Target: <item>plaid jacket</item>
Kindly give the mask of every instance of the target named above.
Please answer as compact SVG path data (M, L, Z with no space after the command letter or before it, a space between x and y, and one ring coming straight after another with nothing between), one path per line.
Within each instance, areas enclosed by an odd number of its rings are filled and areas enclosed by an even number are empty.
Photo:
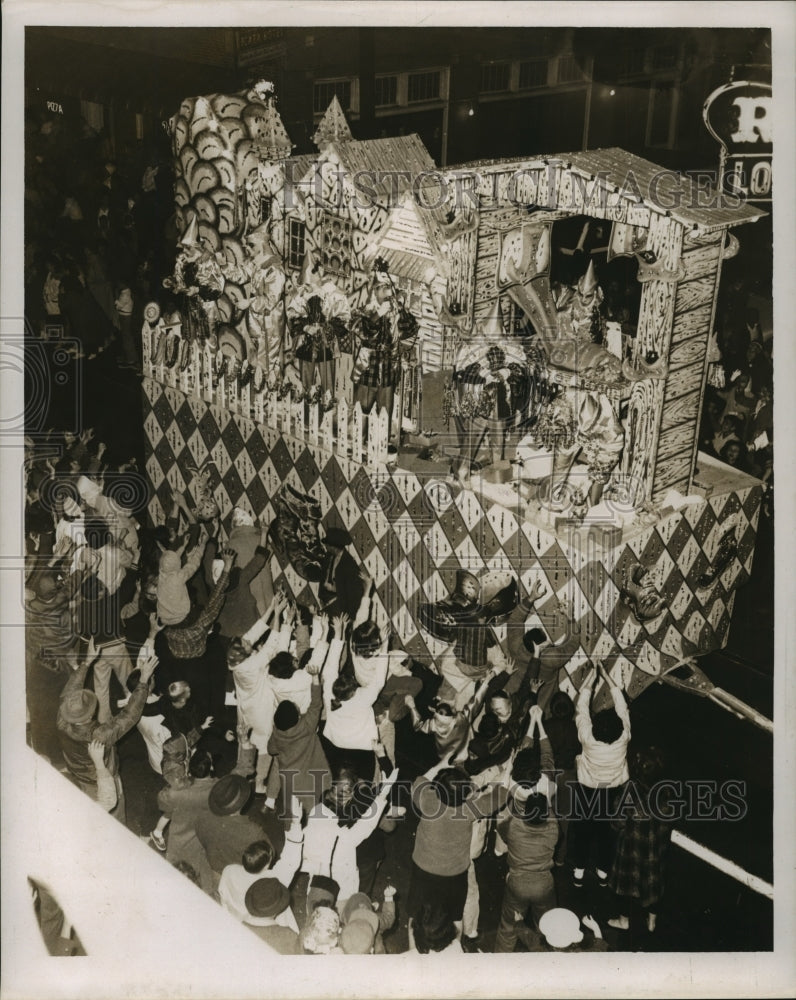
M211 593L207 604L196 619L188 625L167 626L164 630L170 651L175 658L184 659L201 657L206 649L208 632L218 617L226 597L226 589L229 573L225 570L221 575Z

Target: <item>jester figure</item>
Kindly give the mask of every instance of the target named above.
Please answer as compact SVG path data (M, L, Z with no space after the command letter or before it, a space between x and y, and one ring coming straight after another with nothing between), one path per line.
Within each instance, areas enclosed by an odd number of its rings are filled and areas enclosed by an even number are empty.
M455 357L453 374L446 398L446 411L453 416L458 436L459 454L454 474L462 485L467 486L476 456L485 436L489 434L493 462L502 459L507 432L527 407L532 395L532 381L524 349L519 341L508 338L501 322L499 300L495 300L494 309L485 321L476 325L473 335L463 339Z

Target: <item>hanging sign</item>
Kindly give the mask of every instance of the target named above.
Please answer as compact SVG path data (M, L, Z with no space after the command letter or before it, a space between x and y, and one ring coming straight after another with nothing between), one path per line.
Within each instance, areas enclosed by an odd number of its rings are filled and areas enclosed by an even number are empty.
M772 201L772 169L773 133L772 89L770 84L745 81L736 81L721 86L710 94L703 106L703 118L710 133L720 144L720 185L722 190L746 201L763 203Z

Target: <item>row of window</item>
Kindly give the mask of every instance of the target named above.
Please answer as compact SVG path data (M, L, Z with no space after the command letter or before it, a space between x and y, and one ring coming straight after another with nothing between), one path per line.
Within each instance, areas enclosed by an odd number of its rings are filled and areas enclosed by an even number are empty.
M375 107L388 107L442 100L447 97L447 70L430 69L415 72L378 76L375 80ZM314 84L313 109L316 114L322 114L327 108L333 97L337 97L344 111L359 111L359 80L343 79L318 81Z
M524 60L493 61L482 64L479 91L483 94L511 92L582 82L588 80L588 71L572 53L552 58L541 57ZM413 72L377 76L375 80L375 107L384 108L446 99L447 69L431 69ZM648 48L627 48L618 54L619 75L624 77L674 69L680 57L677 45L659 45ZM314 86L314 110L318 115L324 112L335 94L345 111L358 111L358 79L339 79L316 82Z

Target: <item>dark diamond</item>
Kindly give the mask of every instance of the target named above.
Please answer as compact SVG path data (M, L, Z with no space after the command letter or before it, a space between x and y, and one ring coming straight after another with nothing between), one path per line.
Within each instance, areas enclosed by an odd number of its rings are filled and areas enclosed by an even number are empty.
M164 434L174 419L174 415L171 407L166 397L165 393L162 393L153 406L152 410Z
M184 440L188 441L196 426L196 418L187 399L178 410L176 417L176 423Z
M301 480L304 490L307 491L316 483L320 473L318 466L311 452L307 449L305 449L295 464L295 467Z
M270 458L281 481L284 481L293 466L293 462L287 447L283 440L278 438L270 454Z
M254 467L259 472L268 456L268 449L259 430L256 427L252 433L245 442L245 446Z
M230 420L220 436L225 446L230 458L233 462L244 448L244 442L242 436L235 420Z
M208 451L211 452L221 435L215 419L211 412L208 409L201 419L198 425L198 429Z
M260 478L256 476L246 488L245 492L251 504L253 511L258 518L261 516L269 499L264 486Z
M244 491L242 482L238 473L232 465L223 476L221 480L233 504L237 504Z

